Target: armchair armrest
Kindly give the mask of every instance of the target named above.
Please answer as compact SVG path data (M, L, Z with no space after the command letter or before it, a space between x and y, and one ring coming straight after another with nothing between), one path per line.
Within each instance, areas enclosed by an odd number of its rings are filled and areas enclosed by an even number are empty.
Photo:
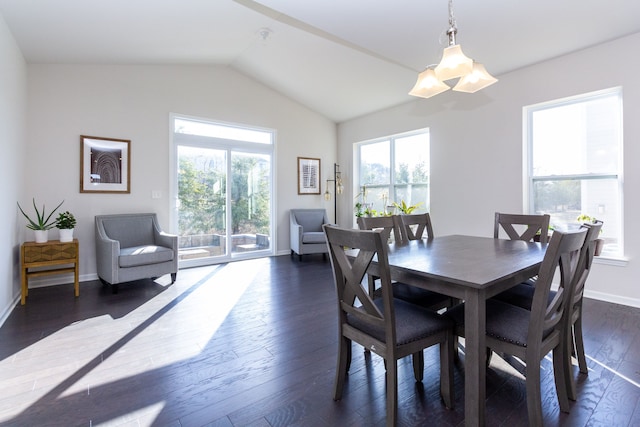
M96 221L96 243L97 271L99 277L111 283L117 282L118 263L118 259L120 252L120 242L109 238L108 237L101 222Z

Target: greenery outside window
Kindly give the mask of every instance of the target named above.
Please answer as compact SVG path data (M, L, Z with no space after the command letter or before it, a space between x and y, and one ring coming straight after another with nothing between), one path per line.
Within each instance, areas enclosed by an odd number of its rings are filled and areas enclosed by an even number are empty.
M365 214L378 215L397 213L393 203L399 204L403 201L408 205L420 205L413 213L428 212L430 203L429 188L430 158L430 143L428 130L425 129L364 142L355 145L354 162L356 197L354 204L358 203L362 205L359 211L355 209L355 215Z
M179 238L180 265L184 267L223 262L233 259L272 255L275 249L273 244L274 226L273 218L272 173L274 150L274 131L213 122L206 120L172 115L174 157L172 161L174 178L173 200L176 200L174 218Z

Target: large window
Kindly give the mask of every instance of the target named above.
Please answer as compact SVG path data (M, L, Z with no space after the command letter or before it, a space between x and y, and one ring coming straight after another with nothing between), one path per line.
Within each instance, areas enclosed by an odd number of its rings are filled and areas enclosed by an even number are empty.
M394 207L393 202L400 204L404 201L406 205L420 205L413 213L429 211L429 188L430 158L429 135L428 130L418 131L360 143L355 146L354 165L355 175L357 179L355 183L357 197L355 203L359 204L355 209L356 216L361 214L380 215L387 213L399 213Z
M273 131L217 123L193 118L173 116L172 120L174 148L175 218L178 227L180 264L184 267L226 261L230 259L269 255L273 253L273 214L272 183Z
M578 216L584 215L604 221L601 237L605 240L603 256L619 257L623 256L622 235L622 96L620 88L608 90L526 107L525 112L527 135L528 173L526 202L531 213L547 213L551 215L551 224L558 228L569 228L578 224Z

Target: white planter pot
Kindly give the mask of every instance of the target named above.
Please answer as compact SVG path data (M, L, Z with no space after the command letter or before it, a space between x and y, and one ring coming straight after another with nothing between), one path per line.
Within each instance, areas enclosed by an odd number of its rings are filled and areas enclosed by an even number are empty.
M34 230L35 238L35 242L38 243L46 243L48 240L48 230Z
M71 242L73 239L73 235L74 229L59 229L59 241L62 242Z

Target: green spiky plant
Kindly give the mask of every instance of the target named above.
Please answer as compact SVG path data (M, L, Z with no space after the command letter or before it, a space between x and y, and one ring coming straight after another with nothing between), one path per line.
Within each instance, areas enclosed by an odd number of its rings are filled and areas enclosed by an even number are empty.
M48 216L46 214L45 206L43 203L42 212L39 211L34 198L33 201L33 206L35 210L36 214L36 220L31 219L25 212L21 207L19 203L17 204L21 212L28 221L27 228L34 230L47 230L51 229L55 227L56 221L51 219L53 215L57 210L64 202L64 200L54 209L50 212Z

